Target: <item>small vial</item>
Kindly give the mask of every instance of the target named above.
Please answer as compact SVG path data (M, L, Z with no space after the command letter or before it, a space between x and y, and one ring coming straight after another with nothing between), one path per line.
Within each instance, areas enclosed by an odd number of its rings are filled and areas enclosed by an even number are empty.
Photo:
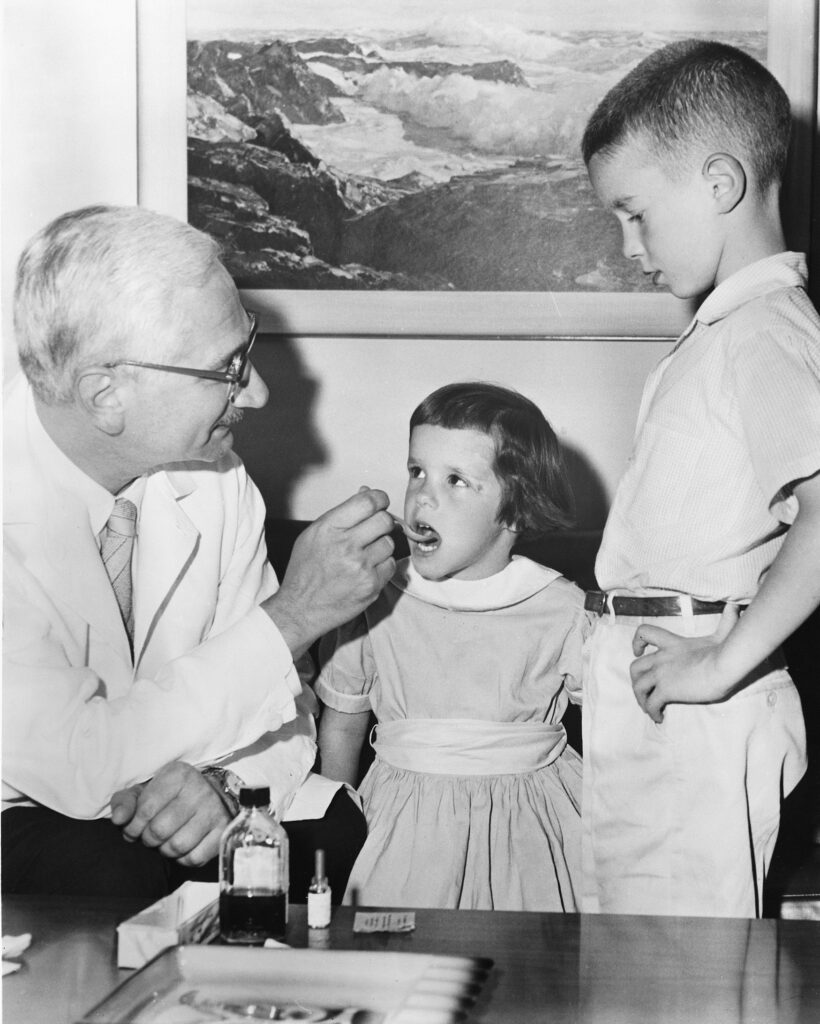
M287 834L270 812L270 792L268 787L242 787L239 794L240 812L224 831L220 841L219 866L220 888L220 935L223 942L245 944L263 944L267 938L284 939L288 915L289 865L289 846Z
M307 921L309 929L323 929L329 927L331 916L331 890L325 872L325 857L324 850L318 848L315 853L315 872L308 890L307 899Z

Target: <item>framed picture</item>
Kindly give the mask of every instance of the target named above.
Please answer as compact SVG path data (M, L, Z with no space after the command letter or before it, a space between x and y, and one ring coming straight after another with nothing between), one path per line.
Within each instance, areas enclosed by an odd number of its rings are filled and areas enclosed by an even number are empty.
M502 6L470 0L350 0L302 0L138 0L140 203L183 217L222 240L228 266L249 305L262 312L265 332L316 336L674 338L692 315L690 304L657 292L621 254L616 220L595 201L577 146L587 117L606 90L647 53L676 38L697 35L736 44L768 65L790 94L796 123L794 157L783 200L789 245L809 251L812 134L816 123L817 15L815 0L608 0L513 0Z

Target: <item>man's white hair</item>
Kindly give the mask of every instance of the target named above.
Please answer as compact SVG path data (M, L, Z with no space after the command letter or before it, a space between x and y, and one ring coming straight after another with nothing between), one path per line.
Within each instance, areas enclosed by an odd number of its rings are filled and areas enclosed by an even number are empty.
M219 247L209 236L176 219L143 208L98 205L73 211L56 218L29 241L18 263L14 305L14 322L21 366L39 399L49 404L71 401L77 371L84 366L129 358L164 362L181 346L186 326L180 313L179 290L188 287L202 287L219 265Z

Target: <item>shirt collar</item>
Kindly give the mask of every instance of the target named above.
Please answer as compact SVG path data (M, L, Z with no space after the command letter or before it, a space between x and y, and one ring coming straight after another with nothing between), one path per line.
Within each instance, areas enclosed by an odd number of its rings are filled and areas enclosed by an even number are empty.
M805 256L801 253L787 252L779 253L745 266L724 280L711 292L698 309L694 320L707 325L717 322L750 300L773 291L791 287L807 287L807 268Z
M479 611L496 610L514 605L528 599L554 581L560 574L526 558L513 555L509 564L499 572L487 578L476 580L447 579L440 581L427 580L418 573L409 558L401 560L391 581L393 586L429 604L455 611Z

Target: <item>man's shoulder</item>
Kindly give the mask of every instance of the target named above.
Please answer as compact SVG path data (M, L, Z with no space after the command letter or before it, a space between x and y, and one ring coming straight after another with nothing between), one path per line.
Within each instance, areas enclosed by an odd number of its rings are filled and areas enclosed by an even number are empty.
M15 518L31 504L41 480L39 463L32 455L30 440L26 426L28 405L31 400L31 391L21 372L5 383L3 390L3 470L4 522ZM17 510L18 503L23 507Z
M27 381L22 372L16 372L4 382L2 395L4 424L8 430L11 423L22 422L25 416L26 407L30 397L30 388ZM18 437L15 431L14 438L8 438L11 440Z

